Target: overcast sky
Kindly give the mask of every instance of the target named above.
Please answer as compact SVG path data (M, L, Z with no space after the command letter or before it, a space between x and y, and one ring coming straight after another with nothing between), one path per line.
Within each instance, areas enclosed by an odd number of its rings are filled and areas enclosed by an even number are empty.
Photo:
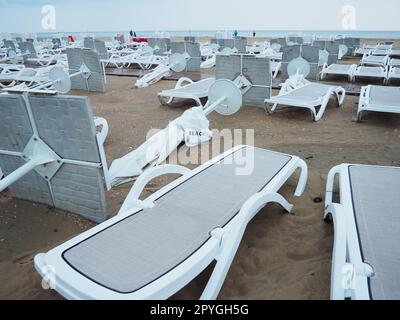
M342 30L343 15L342 10L343 6L350 5L355 7L357 30L371 30L378 31L383 30L400 31L400 0L286 0L282 1L270 0L247 0L243 1L227 0L84 0L0 0L0 32L37 32L44 31L41 23L43 16L41 12L42 6L48 4L54 5L56 12L56 30L49 31L122 31L131 29L138 30L230 30L234 29L251 30Z

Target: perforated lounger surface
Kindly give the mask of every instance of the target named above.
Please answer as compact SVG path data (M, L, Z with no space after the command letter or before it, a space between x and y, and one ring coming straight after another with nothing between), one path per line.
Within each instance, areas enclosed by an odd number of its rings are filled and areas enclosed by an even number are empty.
M207 78L188 85L183 88L167 90L163 91L163 93L168 94L181 93L185 94L189 94L199 96L206 96L208 95L208 91L211 85L215 82L215 78Z
M131 293L150 283L180 264L201 247L210 237L210 232L215 228L225 226L238 212L247 199L265 187L269 182L290 160L289 156L261 149L254 149L254 171L249 175L236 175L236 168L243 167L242 149L224 159L242 161L240 164L225 162L219 162L202 171L158 199L154 208L143 210L120 221L90 238L64 252L63 257L71 266L83 275L108 288L121 293Z
M375 104L373 105L392 106L399 106L399 110L400 108L400 88L398 87L393 87L375 86L371 86L370 93L370 103Z
M400 191L400 168L387 168L367 166L349 166L349 172L351 180L351 184L353 203L363 261L371 265L374 271L375 275L369 279L370 295L371 299L392 299L396 300L400 299Z
M282 99L289 100L287 99L292 100L296 102L313 102L318 99L322 98L326 95L328 91L328 90L333 87L329 85L319 84L312 83L312 84L307 85L300 88L292 91L288 94L286 94L283 96L278 96L272 97L278 99L281 97Z

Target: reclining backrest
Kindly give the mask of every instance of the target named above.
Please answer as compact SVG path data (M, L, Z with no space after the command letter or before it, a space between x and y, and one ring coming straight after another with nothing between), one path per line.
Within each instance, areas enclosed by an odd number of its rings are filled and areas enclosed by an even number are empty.
M104 221L106 217L106 203L104 191L104 171L101 165L101 160L91 108L87 97L60 96L26 96L9 94L0 96L0 133L0 166L5 175L10 174L25 163L24 159L17 155L10 155L10 151L17 153L23 153L28 144L38 137L60 157L59 162L52 162L45 167L41 166L30 172L9 187L13 197L42 203L75 213L98 222Z
M245 55L232 55L230 56L216 55L216 79L228 79L234 81L238 76L242 75L250 82L251 86L243 94L243 104L250 106L264 107L264 100L271 97L272 78L270 70L270 58L257 58L253 56Z

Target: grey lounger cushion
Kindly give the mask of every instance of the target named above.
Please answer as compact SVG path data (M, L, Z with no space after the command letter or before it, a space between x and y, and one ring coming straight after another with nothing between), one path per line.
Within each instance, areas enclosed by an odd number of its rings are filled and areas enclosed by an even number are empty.
M350 166L349 171L350 177L354 210L363 261L371 266L374 270L375 275L369 279L370 295L371 299L400 299L400 183L400 168L388 168L368 166Z
M390 106L399 106L399 110L400 108L400 88L398 87L393 87L375 86L371 86L370 93L370 103L375 105Z
M78 272L105 287L121 293L131 293L145 286L163 275L184 261L200 248L210 237L210 232L215 228L225 226L238 212L247 199L265 187L268 183L290 160L289 156L261 149L254 149L255 160L253 172L249 175L236 175L236 168L243 166L233 163L220 162L211 166L192 177L158 199L154 208L143 210L120 221L90 238L67 250L63 254L64 259ZM240 150L232 155L228 155L226 159L238 158L244 151Z

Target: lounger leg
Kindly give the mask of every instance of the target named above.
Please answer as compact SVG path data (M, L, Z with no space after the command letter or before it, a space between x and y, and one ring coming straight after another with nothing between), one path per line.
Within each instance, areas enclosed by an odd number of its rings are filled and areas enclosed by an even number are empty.
M357 122L362 122L362 111L360 111L362 110L358 111L357 116Z
M301 159L299 159L298 162L298 169L299 167L301 171L299 180L294 194L296 197L300 197L304 192L308 178L308 168L305 162Z
M230 267L240 243L248 223L260 209L270 202L276 202L283 206L286 210L290 211L292 207L279 193L263 193L261 192L256 194L246 201L246 202L242 207L238 215L240 221L234 225L232 229L223 234L221 240L221 251L220 255L217 259L217 263L211 276L202 294L200 299L205 300L211 300L216 299L219 293ZM219 229L215 231L215 235L220 236Z
M328 222L330 214L331 213L328 208L332 205L333 194L334 184L336 176L340 174L340 170L341 166L337 166L333 168L332 168L328 174L326 187L325 202L325 207L324 220Z
M161 105L166 106L172 103L174 99L175 98L171 97L167 100L169 101L165 101L165 100L162 96L158 95L158 98L161 104Z
M357 122L361 122L362 120L362 114L364 106L364 103L366 99L367 95L369 95L369 93L370 87L368 86L366 87L362 87L360 94L358 106L357 113Z

